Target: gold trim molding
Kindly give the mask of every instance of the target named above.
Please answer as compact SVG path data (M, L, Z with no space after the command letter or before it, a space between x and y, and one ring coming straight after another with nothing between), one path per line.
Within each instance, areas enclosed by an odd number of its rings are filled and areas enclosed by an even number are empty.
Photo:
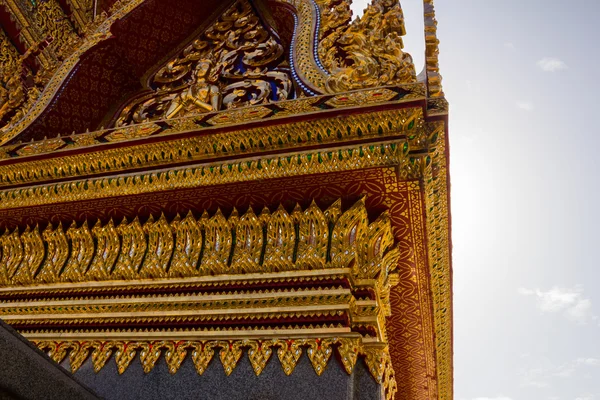
M354 170L375 167L387 167L406 166L406 176L412 176L421 172L414 169L412 164L402 162L408 150L408 142L398 141L388 141L370 145L351 146L266 157L245 159L229 162L221 162L163 170L147 173L130 174L104 178L97 178L38 186L4 190L0 191L0 209L8 209L20 207L132 195L136 194L213 185L323 173Z
M442 121L426 123L426 128L429 134L431 144L430 153L430 159L425 168L423 177L425 200L428 258L431 277L431 289L433 297L434 322L436 335L435 337L439 399L448 400L453 399L453 372L452 307L452 282L450 226L449 191L449 177L447 151L446 122Z
M48 159L31 161L24 157L20 163L11 162L16 158L8 156L9 147L0 147L0 186L41 183L46 180L73 178L98 174L124 172L129 169L148 169L180 163L206 161L215 158L257 154L269 151L284 151L306 146L331 145L341 141L351 141L371 139L381 139L402 135L409 137L421 135L423 130L423 110L419 107L376 112L363 115L351 115L344 117L323 118L313 121L304 121L261 127L235 129L222 133L213 133L211 128L202 128L194 122L195 117L169 121L172 126L159 134L166 135L200 130L204 134L187 138L148 144L137 144L132 140L127 147L104 149L97 138L105 133L99 131L63 138L50 139L29 144L16 151L22 156L54 153L54 157ZM111 131L106 137L108 144L127 139L147 137L161 130L158 125L152 123L136 125ZM65 150L88 147L93 153L58 156ZM11 163L3 165L3 159L9 159ZM365 96L369 93L357 93ZM347 101L353 101L350 95Z

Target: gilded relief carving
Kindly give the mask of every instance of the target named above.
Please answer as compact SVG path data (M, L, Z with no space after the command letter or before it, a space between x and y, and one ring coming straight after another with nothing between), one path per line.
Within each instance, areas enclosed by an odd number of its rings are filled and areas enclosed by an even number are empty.
M34 11L37 24L41 31L47 35L50 42L50 46L54 48L58 56L62 58L71 51L71 48L76 44L78 37L70 21L65 14L57 0L44 0L38 2L37 6Z
M2 121L6 116L19 109L24 103L26 99L26 92L24 87L17 69L17 70L4 70L0 71L1 74L0 79L0 121Z
M290 149L303 145L313 145L332 144L340 140L349 141L360 139L385 138L392 135L423 136L423 111L421 107L398 109L369 114L349 115L343 119L335 118L286 123L284 130L281 125L237 129L220 134L211 134L205 129L205 134L179 140L107 149L92 153L71 155L40 160L24 160L20 163L0 165L0 187L17 183L38 183L48 179L57 179L152 167L196 160L204 160L225 155L238 155L280 149ZM110 142L146 136L160 128L154 123L129 126L115 130L105 136ZM343 102L353 105L374 103L365 99L371 97L373 101L386 93L380 89L349 93L342 96L337 96L336 104ZM97 138L102 132L92 132L69 137L74 142L71 147L98 145ZM174 126L163 132L168 134L191 130L201 130L191 117L183 128L176 123L183 120L175 119L168 122ZM59 140L55 138L29 144L32 148L27 153L37 154L42 150L54 149ZM413 142L410 150L421 150L424 146ZM254 111L254 106L233 111ZM286 105L297 101L285 101L277 105ZM5 205L8 199L1 199L0 206ZM11 157L0 153L0 159ZM321 110L315 106L312 111ZM236 122L248 122L243 119Z
M231 124L310 113L312 118L324 109L398 102L398 85L416 82L412 60L402 49L403 21L400 6L394 0L375 0L361 18L351 23L348 2L290 0L298 13L296 43L298 73L321 91L341 94L290 101L295 92L280 43L260 22L247 2L239 1L202 35L150 77L151 95L133 100L118 117L118 130L104 130L63 139L52 139L5 149L0 157L27 157L72 147L108 143L106 152L72 154L68 156L3 163L0 184L10 187L0 193L1 208L21 207L235 182L356 169L385 165L396 169L402 179L422 178L428 233L426 241L432 278L431 285L435 327L436 364L427 374L440 385L440 398L452 398L451 296L446 163L444 122L423 124L421 109L353 114L348 108L341 123L327 123L324 118L276 127L245 128L208 139L206 134L177 141L116 148L115 142L186 131L199 131L199 126ZM313 202L308 208L251 209L225 216L221 213L170 217L154 215L145 221L99 222L90 230L87 221L67 228L57 224L5 232L0 238L0 285L9 290L34 290L35 285L78 282L149 279L195 280L227 274L273 273L345 268L358 286L369 280L375 287L376 299L349 302L352 328L385 327L385 317L391 313L390 290L399 280L394 271L400 261L387 211L370 223L363 201L343 212L340 201L323 210ZM357 338L281 339L273 340L251 339L235 340L128 342L47 342L42 345L57 362L69 356L74 371L90 356L98 372L113 355L122 374L138 354L147 374L163 354L171 373L175 373L189 355L200 375L217 353L227 374L231 374L246 351L257 376L277 357L288 376L305 350L317 374L321 374L336 351L349 374L360 356L391 399L397 386L386 346L367 348ZM447 112L438 71L437 46L432 0L425 0L428 116ZM0 118L21 118L38 96L41 80L27 93L20 77L8 76L0 81ZM55 32L53 47L73 40L74 31L53 0L43 4L52 19L44 27ZM100 305L95 312L162 312L164 304ZM370 141L377 144L299 152L297 145L324 147L342 139ZM113 176L129 169L163 166L189 162L190 167L133 175ZM295 305L302 308L314 305L314 296L298 300L270 300L269 306ZM51 90L57 89L75 63L76 57L60 69ZM168 304L173 313L212 307L210 305ZM265 156L259 152L286 149L291 155ZM350 93L346 91L383 85L397 86ZM426 87L422 85L411 94L422 99ZM212 161L235 153L241 160ZM385 329L378 330L374 340L385 341ZM90 31L89 47L101 40ZM217 305L222 309L240 305L234 301ZM161 119L172 119L164 123L134 124ZM297 314L263 313L270 318ZM0 143L15 133L2 131ZM401 133L403 140L381 142ZM324 306L340 300L318 299ZM430 153L411 155L408 149ZM97 31L109 32L110 23ZM41 100L50 102L50 94L44 94ZM192 115L207 114L202 121ZM48 312L40 305L36 313ZM114 282L89 285L111 286ZM330 310L318 315L335 315Z
M323 6L323 23L318 54L325 67L330 73L326 85L329 92L342 92L355 89L415 82L416 76L412 59L408 53L402 52L403 44L401 36L405 35L404 19L401 7L397 0L374 0L365 10L363 15L350 23L351 12L349 8L349 2L326 2Z
M169 61L150 78L149 84L153 92L136 99L126 105L116 121L116 126L162 119L168 119L193 114L211 112L223 108L228 109L288 99L293 93L292 83L284 61L282 45L267 31L246 0L240 0L219 17L217 21L173 59Z
M0 76L4 77L8 72L17 71L20 64L19 53L9 40L5 33L3 29L0 29ZM0 86L0 99L3 99L4 94L3 90Z

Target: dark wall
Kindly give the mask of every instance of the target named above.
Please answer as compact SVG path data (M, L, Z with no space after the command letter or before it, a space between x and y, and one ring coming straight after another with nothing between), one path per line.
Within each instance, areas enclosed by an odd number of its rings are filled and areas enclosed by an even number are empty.
M118 374L115 361L112 357L99 373L95 374L90 358L74 375L106 399L203 399L291 400L323 399L332 400L380 400L380 387L371 376L362 360L358 362L352 375L348 375L338 361L332 358L322 376L317 376L306 354L303 354L291 376L285 375L276 354L272 355L266 367L260 376L256 376L245 352L236 368L230 376L226 376L217 353L203 375L198 375L189 354L176 374L171 376L163 356L149 374L144 373L138 355L122 375Z

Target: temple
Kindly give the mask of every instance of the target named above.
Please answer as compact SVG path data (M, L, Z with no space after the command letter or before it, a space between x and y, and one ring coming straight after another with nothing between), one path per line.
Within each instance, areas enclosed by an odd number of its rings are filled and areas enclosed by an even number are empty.
M440 82L434 0L423 0L425 69L417 75L411 56L403 50L404 18L399 0L372 0L361 16L353 19L349 0L0 0L0 319L32 344L6 333L15 344L10 364L1 366L27 387L27 365L40 365L50 356L48 390L57 398L156 399L453 399L452 303L448 152L448 107ZM0 381L0 394L27 399L17 386Z

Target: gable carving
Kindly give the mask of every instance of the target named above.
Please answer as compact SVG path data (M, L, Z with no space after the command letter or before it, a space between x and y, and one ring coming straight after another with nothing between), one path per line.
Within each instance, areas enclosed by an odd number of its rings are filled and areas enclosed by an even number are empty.
M164 64L148 79L151 92L133 99L122 109L116 121L116 126L184 116L188 115L289 99L293 94L293 86L283 48L276 37L267 30L246 0L239 0L225 12L202 34L175 57Z

